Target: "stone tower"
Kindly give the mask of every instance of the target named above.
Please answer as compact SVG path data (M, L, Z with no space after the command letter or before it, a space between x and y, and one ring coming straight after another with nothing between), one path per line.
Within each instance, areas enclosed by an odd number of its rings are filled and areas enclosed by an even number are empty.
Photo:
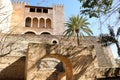
M22 34L33 33L37 35L44 34L58 35L62 35L65 30L65 24L64 26L65 21L64 12L64 6L62 5L54 5L51 7L47 7L33 6L29 5L24 2L19 2L21 1L15 2L17 1L13 2L12 1L13 7L12 23L10 30L12 32L15 34Z

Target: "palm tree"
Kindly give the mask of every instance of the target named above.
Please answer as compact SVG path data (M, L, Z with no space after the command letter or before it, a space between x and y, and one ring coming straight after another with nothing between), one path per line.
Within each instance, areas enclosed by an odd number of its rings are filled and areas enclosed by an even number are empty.
M118 38L120 34L120 27L118 28L117 33L116 35L113 29L114 28L109 25L108 27L109 33L110 34L100 34L100 42L101 42L103 46L108 46L112 44L115 44L117 48L118 54L120 57L120 50Z
M74 34L76 34L77 38L77 41L78 47L80 43L79 42L79 36L84 37L84 34L86 34L90 36L92 35L90 34L93 34L89 27L87 26L91 23L87 22L87 19L82 16L81 17L78 15L76 16L72 16L70 17L68 22L66 23L67 29L64 33L66 34L64 35L69 37L73 35Z

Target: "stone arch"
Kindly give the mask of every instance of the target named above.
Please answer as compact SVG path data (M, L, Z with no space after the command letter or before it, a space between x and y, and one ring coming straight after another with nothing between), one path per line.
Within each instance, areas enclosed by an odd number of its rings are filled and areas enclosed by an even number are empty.
M62 55L58 54L47 54L49 55L45 55L42 59L47 58L55 58L61 61L63 64L65 71L65 75L63 75L61 76L60 74L60 78L58 75L58 80L61 80L66 74L66 80L73 80L73 76L72 65L71 61L67 58Z
M31 27L31 18L29 17L27 17L25 21L25 27Z
M53 34L49 31L44 31L40 32L40 36L42 34L48 34L52 35Z
M40 18L39 25L40 28L45 28L45 19L44 18Z
M49 19L46 19L46 28L51 28L51 19L47 18Z
M29 32L25 32L24 34L32 34L36 35L36 33L31 31L27 31Z
M26 31L21 34L33 34L37 35L37 32L29 30Z
M60 54L53 53L55 52L53 51L46 51L50 49L45 46L48 44L38 43L40 44L36 43L30 43L28 47L28 54L26 56L26 80L31 80L38 77L36 76L40 74L36 73L39 72L40 67L39 67L41 59L48 58L55 58L61 61L63 64L65 72L63 74L59 74L58 76L58 80L62 80L60 79L64 77L65 76L66 76L66 80L73 80L73 77L72 64L70 60L70 59L67 58ZM35 56L37 57L34 57Z
M38 20L35 16L35 18L33 18L33 27L36 28L38 27Z
M47 34L51 35L51 33L47 32L43 32L40 34Z

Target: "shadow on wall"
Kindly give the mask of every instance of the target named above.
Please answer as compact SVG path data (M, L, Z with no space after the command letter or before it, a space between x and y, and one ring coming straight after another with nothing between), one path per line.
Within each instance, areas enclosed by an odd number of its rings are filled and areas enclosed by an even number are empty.
M74 75L74 80L78 80L81 76L85 74L87 69L92 63L94 60L91 55L83 55L79 56L75 57L77 58L73 58L73 68L76 70L74 71L78 73Z
M120 77L110 77L106 78L100 78L96 80L120 80Z
M63 63L61 62L57 64L55 68L57 69L45 80L62 80L61 79L61 78L65 76L65 71L63 65ZM63 76L59 77L59 75L60 75L63 74ZM59 78L60 78L60 79L59 79Z
M4 69L0 72L0 80L24 80L24 76L25 66L25 57L23 57L19 58L16 62L13 63L9 66Z

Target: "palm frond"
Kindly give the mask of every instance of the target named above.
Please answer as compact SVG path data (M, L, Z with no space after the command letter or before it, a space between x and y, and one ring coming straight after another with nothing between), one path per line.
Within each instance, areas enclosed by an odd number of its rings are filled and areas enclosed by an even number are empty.
M85 36L81 31L80 36L80 37L82 40L85 39Z
M65 32L64 30L64 36L69 38L71 36L75 33L69 29L68 28Z
M91 30L90 30L88 26L90 23L86 21L88 20L82 16L76 15L78 16L72 16L70 17L68 22L66 23L67 29L65 32L65 36L69 36L70 38L71 35L76 33L77 35L78 33L77 38L79 37L79 33L81 38L82 37L83 39L84 35L83 33L85 33L90 36L91 35L93 34Z
M81 31L90 36L93 34L93 33L91 29L87 26L81 27L81 29L83 30Z

